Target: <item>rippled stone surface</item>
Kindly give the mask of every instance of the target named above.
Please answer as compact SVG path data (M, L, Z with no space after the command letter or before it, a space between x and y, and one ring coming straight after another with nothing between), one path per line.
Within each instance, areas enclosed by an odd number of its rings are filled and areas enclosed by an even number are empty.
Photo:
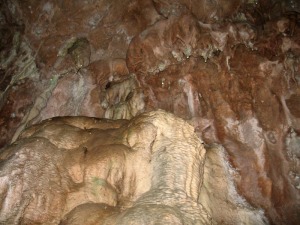
M299 126L299 63L300 47L299 15L300 7L297 1L260 0L256 1L192 1L183 0L169 1L165 0L81 1L11 1L5 0L0 3L0 36L0 147L5 146L16 140L25 128L55 116L87 116L117 119L130 119L142 113L162 108L188 121L207 145L217 143L223 146L232 167L237 171L238 175L232 177L238 191L253 207L264 209L271 224L299 224L300 197Z
M239 195L231 177L236 171L229 166L224 150L219 146L215 146L209 149L204 167L206 150L195 133L194 128L185 121L169 113L160 110L141 114L130 121L124 120L110 120L82 117L59 117L47 120L24 131L18 141L4 149L1 154L1 223L10 224L141 224L219 224L223 221L227 223L268 224L263 211L251 207L248 202Z

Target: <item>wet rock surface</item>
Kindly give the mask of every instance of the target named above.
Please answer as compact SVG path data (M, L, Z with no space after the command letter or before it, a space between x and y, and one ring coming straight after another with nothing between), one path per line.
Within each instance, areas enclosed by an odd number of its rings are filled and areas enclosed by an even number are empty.
M25 128L56 116L84 116L113 119L130 119L144 112L163 109L188 121L207 146L217 143L225 148L226 159L237 173L230 176L240 195L250 204L242 206L263 210L270 224L299 224L300 196L299 136L300 130L300 92L299 88L300 76L300 37L299 18L300 6L297 1L260 0L256 1L187 1L183 0L169 1L154 0L138 1L131 0L115 1L5 1L1 1L0 22L1 35L0 50L0 146L5 147L17 139ZM207 203L206 207L212 216L215 209ZM230 217L225 224L230 224L237 219ZM82 211L95 207L86 205ZM59 132L69 133L67 128ZM27 208L25 199L21 205Z

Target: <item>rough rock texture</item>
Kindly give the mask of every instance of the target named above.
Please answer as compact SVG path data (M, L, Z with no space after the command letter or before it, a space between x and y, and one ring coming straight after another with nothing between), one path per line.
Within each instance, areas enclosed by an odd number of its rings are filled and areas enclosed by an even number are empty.
M256 212L237 192L228 172L234 170L223 165L226 161L224 153L219 146L209 151L206 165L204 169L205 150L200 140L194 132L194 128L183 120L160 110L142 114L130 121L120 120L116 121L84 117L59 117L47 120L24 131L18 141L4 149L1 154L1 213L0 220L1 224L59 224L98 224L210 224L214 223L233 224L265 224L265 218L262 211ZM232 207L228 210L232 214L229 218L225 211L229 200ZM200 187L204 181L204 190ZM224 204L224 208L219 208L220 204ZM222 210L224 215L218 211Z
M234 181L239 175L237 171L232 168L228 161L228 156L222 146L218 145L213 145L207 149L204 170L203 185L200 190L199 201L207 210L213 219L213 224L268 224L268 220L266 218L262 209L254 209L243 197L238 194Z
M300 224L300 196L300 115L299 111L300 55L299 2L294 0L211 0L126 0L104 1L92 0L76 1L44 0L38 1L2 0L0 4L0 148L15 141L26 127L55 116L86 116L116 119L129 119L141 113L158 109L164 109L188 121L207 145L218 143L224 147L229 163L236 172L236 176L230 175L232 181L237 187L237 191L252 207L264 210L271 224ZM228 221L234 221L234 217L228 216Z

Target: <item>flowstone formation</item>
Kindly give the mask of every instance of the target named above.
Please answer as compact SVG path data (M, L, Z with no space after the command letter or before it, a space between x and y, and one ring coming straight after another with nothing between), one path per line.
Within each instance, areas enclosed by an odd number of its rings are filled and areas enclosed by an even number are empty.
M50 119L29 128L24 131L18 141L2 150L0 157L1 161L0 192L1 203L0 220L1 224L59 224L63 225L88 224L217 224L222 221L226 224L262 224L266 222L262 211L256 210L237 194L235 187L226 174L231 170L222 165L224 158L222 150L215 147L209 158L208 164L204 169L205 155L206 151L200 140L194 132L194 128L185 121L169 113L160 110L142 114L130 121L124 120L116 121L84 117L61 117ZM219 207L218 203L226 201L230 203L222 203L231 206L231 210L221 209L225 212L230 212L230 216L213 212ZM215 175L217 167L221 168L222 181ZM208 187L213 181L217 182L214 188ZM207 189L202 192L202 182Z
M208 148L217 149L220 154L207 153L207 162L211 162L204 175L217 177L221 186L215 186L210 180L200 191L207 193L199 200L216 223L235 224L247 220L248 209L262 216L263 212L268 219L250 219L258 224L268 223L278 225L300 225L300 109L300 18L300 3L295 0L106 0L61 1L57 0L2 0L0 4L0 146L1 150L18 140L25 129L42 121L59 116L85 116L117 120L124 119L129 120L143 113L163 109L187 121ZM95 211L100 207L92 204L76 208L67 216L72 217L76 212ZM236 203L241 206L237 217L227 210L235 208ZM230 195L223 191L211 194L213 188L229 189ZM214 208L217 204L223 209ZM104 215L110 212L103 210ZM218 177L226 177L225 181ZM218 196L216 201L212 196Z

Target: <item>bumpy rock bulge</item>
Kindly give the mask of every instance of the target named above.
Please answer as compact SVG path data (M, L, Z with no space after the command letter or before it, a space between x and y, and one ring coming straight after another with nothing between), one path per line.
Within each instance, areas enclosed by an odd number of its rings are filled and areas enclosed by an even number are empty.
M205 155L206 151L201 142L194 132L194 128L183 120L160 110L142 114L129 121L120 119L116 121L84 117L58 117L44 121L25 130L17 141L3 150L1 154L0 193L2 207L0 212L1 224L113 224L212 224L222 220L226 222L226 218L212 218L213 212L218 205L209 204L206 200L210 198L214 199L219 191L226 193L227 187L223 189L216 185L216 192L212 193L201 192L202 200L199 196L203 179ZM263 214L252 218L255 211L245 204L241 206L237 202L231 201L233 205L231 211L235 208L247 212L243 219L249 224L254 224L258 221L263 221ZM221 168L215 155L215 162L207 166L213 170L214 165ZM215 178L204 176L206 189L209 180ZM230 221L241 222L241 217ZM207 206L202 206L201 201Z

